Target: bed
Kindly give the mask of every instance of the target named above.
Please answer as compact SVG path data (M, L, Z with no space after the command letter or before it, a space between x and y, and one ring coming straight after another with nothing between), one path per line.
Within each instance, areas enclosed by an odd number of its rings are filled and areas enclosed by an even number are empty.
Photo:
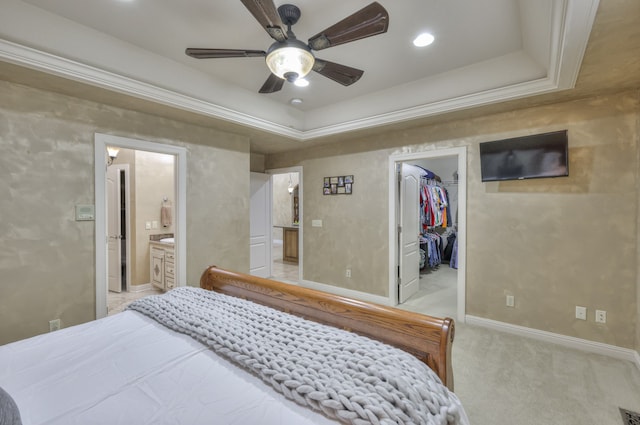
M469 424L463 409L453 391L451 351L454 334L454 321L416 314L213 267L204 270L199 288L178 288L159 296L147 297L132 304L128 310L96 321L0 346L0 425L8 424L12 403L24 425L41 424L292 424L299 425L424 423Z

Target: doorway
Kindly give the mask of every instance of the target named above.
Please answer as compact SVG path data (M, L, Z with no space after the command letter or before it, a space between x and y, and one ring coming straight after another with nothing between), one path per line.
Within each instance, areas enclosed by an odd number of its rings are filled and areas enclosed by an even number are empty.
M152 286L146 282L137 286L142 276L150 271L150 262L147 255L156 235L159 243L170 245L173 263L171 279L166 279L174 286L186 286L186 149L139 140L95 133L95 182L96 272L96 318L106 317L107 313L109 287L110 283L115 294L118 289L128 290L135 298L133 288L143 291ZM155 184L154 190L159 190L155 197L157 202L148 204L149 210L136 205L130 200L129 205L122 210L122 201L115 201L120 207L113 205L113 211L120 209L120 214L109 214L109 197L117 198L132 192L132 184L123 184L121 179L123 175L117 166L110 171L116 158L107 158L107 147L120 149L123 156L136 154L148 161L151 158L163 158L171 161L169 168L171 184ZM125 284L119 283L114 278L119 268ZM150 176L157 182L157 168L150 167ZM117 223L118 219L130 222L128 228ZM160 238L172 235L173 241L160 242ZM124 246L125 255L118 260L116 255ZM171 209L164 211L168 202L173 204ZM127 264L125 268L116 266L123 261ZM135 177L135 171L131 170L129 180ZM141 189L140 194L153 191ZM131 244L137 240L145 243ZM140 180L144 180L144 176L140 175ZM151 215L157 213L158 217Z
M389 209L390 225L389 229L390 253L389 300L392 305L430 315L454 317L463 322L465 315L466 213L466 147L408 154L394 155L389 158ZM424 216L420 218L420 229L417 235L412 221L419 212L415 210L415 183L417 178L426 178L423 170L429 170L434 176L434 184L441 188L442 193L451 194L447 202L449 210L434 222L424 222ZM444 256L446 242L458 242L449 246L449 257ZM417 243L420 247L420 258L415 255ZM414 284L416 274L419 273L419 285ZM450 260L453 253L456 261ZM429 169L435 169L441 176ZM410 170L417 170L413 175Z
M297 167L283 169L271 170L267 171L271 176L271 275L273 279L289 283L299 283L302 278L302 242L303 238L302 221L302 167Z

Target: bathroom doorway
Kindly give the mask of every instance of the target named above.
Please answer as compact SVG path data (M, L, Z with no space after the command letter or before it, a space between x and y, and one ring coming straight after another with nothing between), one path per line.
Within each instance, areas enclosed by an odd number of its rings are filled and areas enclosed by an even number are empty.
M161 293L172 288L176 278L168 265L174 263L175 253L174 232L175 155L124 148L118 149L108 147L116 156L108 160L111 164L107 166L107 194L108 276L108 315L122 311L130 302L143 296Z
M105 317L109 310L116 311L131 301L147 293L162 291L186 284L186 150L182 148L96 133L95 141L96 185L96 235L105 234L106 241L96 236L96 318ZM151 265L154 258L162 253L162 267L155 270Z
M271 176L271 228L272 232L271 259L271 274L273 279L291 283L299 283L302 278L302 243L303 239L302 230L302 170L300 166L290 168L267 171Z

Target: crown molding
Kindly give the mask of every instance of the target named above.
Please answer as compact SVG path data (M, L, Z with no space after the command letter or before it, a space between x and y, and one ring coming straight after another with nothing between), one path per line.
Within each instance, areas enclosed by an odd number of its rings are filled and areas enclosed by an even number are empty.
M211 103L124 76L41 51L5 40L0 39L0 59L11 63L94 86L192 112L255 128L295 139L301 140L304 133L298 130Z
M600 0L564 0L552 3L551 46L546 69L546 77L433 102L333 124L324 125L311 129L297 129L197 98L65 58L6 40L0 39L0 59L15 64L153 102L249 127L303 142L322 137L426 117L448 112L531 96L574 87ZM367 102L366 95L360 102Z

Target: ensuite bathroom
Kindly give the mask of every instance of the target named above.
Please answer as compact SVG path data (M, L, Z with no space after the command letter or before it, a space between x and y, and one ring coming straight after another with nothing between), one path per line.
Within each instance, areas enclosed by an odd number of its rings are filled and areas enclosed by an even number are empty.
M174 155L122 148L109 148L109 159L107 169L107 231L109 240L108 259L108 314L114 314L124 309L131 301L147 295L164 292L175 286L175 174L175 159Z

